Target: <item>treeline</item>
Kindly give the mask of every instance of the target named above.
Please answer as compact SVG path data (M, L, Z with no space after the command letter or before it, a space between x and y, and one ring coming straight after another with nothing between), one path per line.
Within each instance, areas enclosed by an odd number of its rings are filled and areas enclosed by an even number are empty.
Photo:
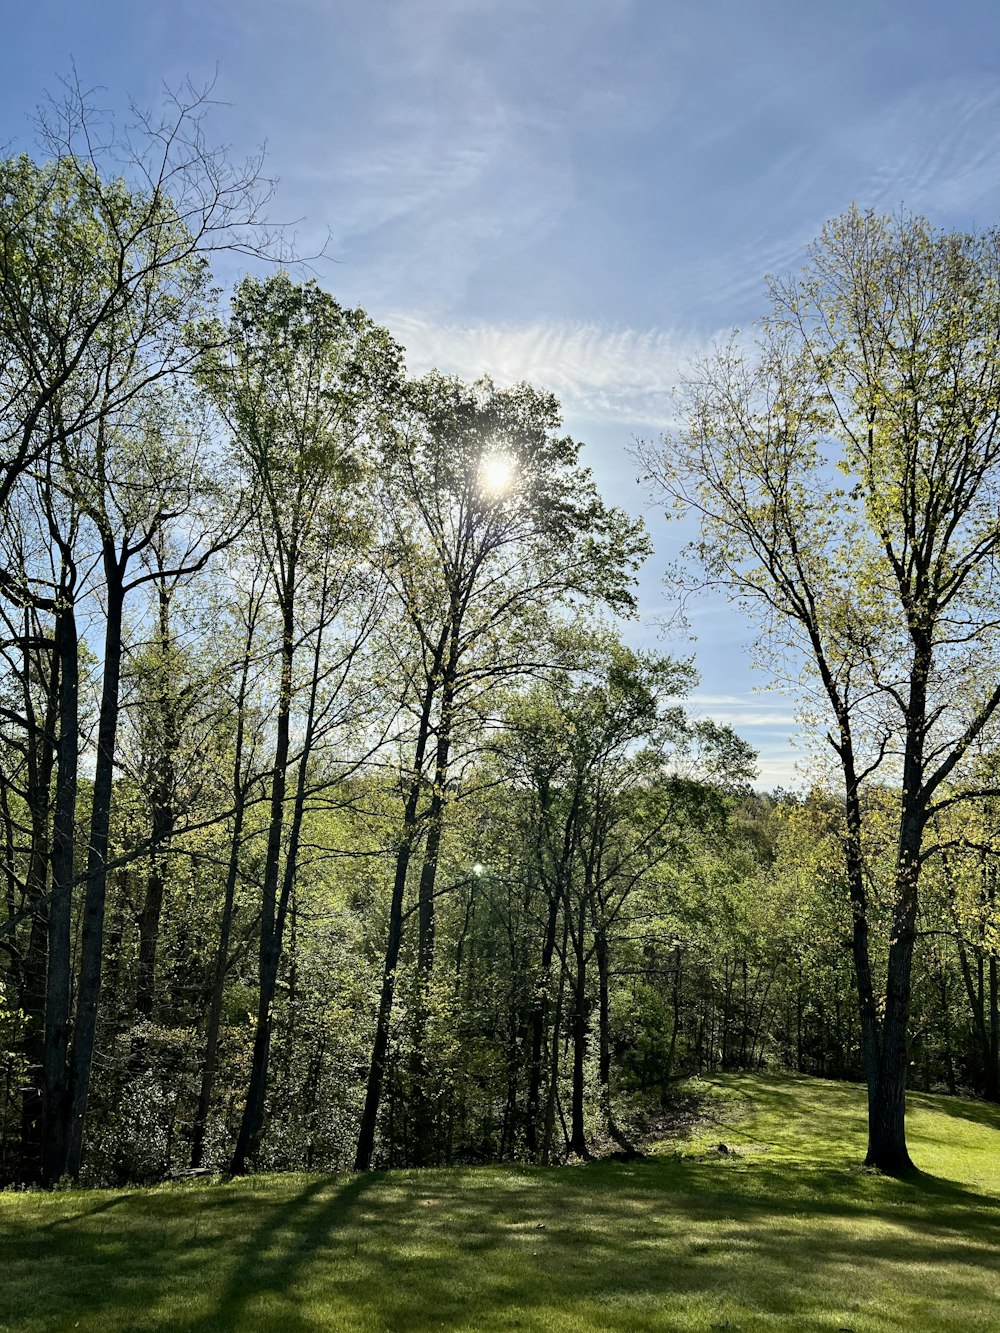
M267 229L258 164L239 170L204 144L198 98L116 137L75 93L42 124L43 154L0 162L0 654L0 814L4 915L0 923L0 1181L146 1180L190 1170L313 1169L515 1158L549 1161L631 1141L685 1073L777 1064L843 1078L864 1075L850 902L843 888L844 812L819 793L806 800L752 795L753 753L728 729L687 715L691 665L625 647L612 625L634 610L634 574L650 548L641 523L603 501L548 393L406 373L400 346L366 315L277 264L219 293L209 265L217 251L282 259L281 236ZM920 1083L998 1095L996 832L985 800L954 829L944 814L921 908L922 965L913 1000L912 1072ZM867 793L865 857L874 880L890 862L891 795ZM877 892L872 899L873 950L882 937Z

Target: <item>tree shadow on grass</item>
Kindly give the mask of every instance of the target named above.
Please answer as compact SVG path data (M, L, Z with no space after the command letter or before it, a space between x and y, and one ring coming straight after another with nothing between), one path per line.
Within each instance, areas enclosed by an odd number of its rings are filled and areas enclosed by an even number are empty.
M949 1116L970 1121L995 1130L1000 1131L1000 1105L984 1101L976 1101L966 1098L954 1097L944 1094L927 1094L911 1092L907 1094L908 1109L932 1113L942 1113Z
M92 1207L76 1210L54 1219L39 1230L50 1232L72 1225L76 1225L85 1218L90 1219L107 1213L129 1201L131 1196L127 1193L120 1193L109 1199L103 1199Z
M289 1333L305 1333L321 1326L299 1314L299 1279L314 1261L318 1249L336 1244L339 1229L365 1187L366 1177L337 1178L314 1177L301 1186L295 1181L242 1181L234 1184L132 1192L101 1198L88 1207L74 1206L91 1200L48 1195L26 1200L26 1208L0 1221L0 1328L43 1330L81 1329L90 1331L156 1329L197 1333L264 1327ZM66 1211L48 1221L49 1209L61 1203Z
M365 1243L383 1280L373 1280L372 1266L343 1265L334 1279L341 1308L359 1312L359 1326L391 1330L549 1328L656 1330L707 1325L686 1322L682 1311L718 1309L718 1318L782 1320L785 1328L829 1327L828 1311L841 1305L871 1328L906 1326L870 1322L872 1304L888 1298L908 1268L920 1275L915 1287L935 1311L990 1308L989 1301L1000 1294L995 1258L1000 1240L1000 1201L929 1176L902 1182L841 1172L798 1172L777 1166L763 1170L688 1162L678 1166L598 1164L568 1172L511 1172L490 1188L490 1176L430 1174L377 1186L364 1211Z
M296 1309L295 1283L303 1270L309 1267L319 1251L328 1248L373 1177L356 1174L340 1185L327 1177L317 1178L281 1205L267 1207L259 1225L245 1236L216 1305L201 1318L182 1326L186 1333L212 1333L255 1326L248 1322L248 1311L263 1298L282 1307L272 1325L290 1333L306 1333L317 1325Z
M320 1330L543 1329L658 1331L719 1325L829 1330L831 1311L843 1312L843 1326L988 1329L992 1300L1000 1301L1000 1198L930 1175L897 1181L835 1165L791 1163L751 1155L733 1159L599 1163L571 1170L527 1168L410 1172L334 1178L267 1180L115 1196L77 1213L54 1231L41 1210L23 1236L10 1233L10 1291L0 1297L12 1327L53 1330L78 1326L87 1333L143 1329L191 1333L316 1333ZM924 1306L895 1307L912 1296Z

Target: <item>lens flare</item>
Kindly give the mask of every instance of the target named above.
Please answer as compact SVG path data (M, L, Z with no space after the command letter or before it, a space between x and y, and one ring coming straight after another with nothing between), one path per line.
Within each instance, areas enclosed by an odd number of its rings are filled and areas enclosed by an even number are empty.
M507 455L497 453L484 456L479 464L479 481L482 491L489 496L500 496L511 488L514 479L515 469L514 461Z

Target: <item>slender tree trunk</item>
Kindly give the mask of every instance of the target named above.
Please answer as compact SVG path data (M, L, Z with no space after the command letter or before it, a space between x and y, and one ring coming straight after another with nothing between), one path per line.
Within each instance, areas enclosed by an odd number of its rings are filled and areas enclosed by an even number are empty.
M988 1044L984 1047L985 1061L985 1094L991 1101L1000 1101L1000 982L996 940L991 946L988 968L988 1003L990 1019ZM991 919L996 914L996 867L991 867L987 887L987 905Z
M73 885L79 737L78 700L78 645L75 611L70 595L65 592L55 620L55 649L59 662L59 698L51 866L52 897L49 911L45 1011L45 1045L43 1075L43 1178L49 1185L56 1183L65 1171L68 1133L68 1051L70 1014L72 889Z
M427 1087L430 1075L425 1059L424 1040L428 1018L428 1000L434 962L435 932L435 889L445 810L453 715L456 663L454 647L441 684L441 707L438 725L431 798L425 818L427 831L418 889L418 938L416 987L411 1059L412 1083L412 1135L414 1164L421 1167L428 1159L432 1134Z
M610 972L610 955L606 929L600 922L596 927L594 952L598 973L599 1078L599 1098L602 1116L608 1132L621 1147L629 1148L614 1116L611 1092Z
M588 1034L586 976L586 955L583 945L584 939L582 913L578 927L578 937L575 943L575 953L576 975L574 979L573 1006L573 1049L570 1150L581 1157L589 1157L589 1152L586 1140L584 1117L584 1076Z
M28 902L34 905L28 943L21 967L18 1006L26 1018L22 1052L26 1066L21 1108L21 1176L24 1183L37 1183L43 1176L43 1149L45 1030L45 1004L49 908L45 901L48 888L50 835L51 787L54 759L53 739L58 702L59 670L58 654L54 652L46 692L45 716L41 727L29 741L30 764L28 798L31 821L31 836L26 885Z
M430 718L437 686L435 679L445 641L442 637L433 668L429 674L425 688L403 815L401 836L396 855L386 948L373 1046L366 1085L365 1101L361 1118L355 1158L355 1170L366 1171L370 1169L383 1087L397 969L402 938L403 908L408 871L417 834L417 818L421 783L430 735Z
M565 985L567 973L566 962L569 940L569 916L567 909L563 915L562 948L560 954L560 966L550 1036L550 1054L549 1075L541 1150L541 1162L547 1165L551 1158L559 1091L558 1087L560 1058L560 1046Z
M366 1088L366 1097L360 1124L355 1160L355 1171L370 1170L386 1065L392 1007L402 934L404 895L411 848L404 843L397 852L387 940L375 1035Z
M246 1102L231 1166L232 1175L245 1174L250 1156L257 1148L263 1120L274 992L280 958L282 917L278 903L278 887L284 827L286 782L290 748L290 729L293 663L295 647L295 609L294 604L295 568L292 562L283 591L281 664L274 758L271 776L270 812L262 891L262 909L258 975L259 991L251 1069Z
M293 808L271 948L260 974L262 998L258 1008L258 1025L255 1037L253 1062L247 1106L234 1159L233 1175L242 1173L250 1156L256 1151L264 1125L264 1100L267 1087L273 1019L273 1009L286 919L296 873L304 812L307 762L310 747L308 739L299 765L298 784ZM240 1145L245 1139L246 1144L241 1158Z
M956 1088L955 1064L952 1037L952 1025L945 964L943 956L937 959L938 986L941 1004L943 1037L944 1041L945 1073L947 1087L950 1094L955 1096Z
M677 1040L681 1022L682 972L682 954L680 944L675 949L675 961L672 986L672 1021L670 1042L661 1081L662 1088L665 1094L668 1082L672 1078L676 1051Z
M223 906L215 958L198 1101L192 1129L191 1167L197 1169L203 1164L205 1135L210 1112L218 1063L218 1050L222 1008L225 990L225 981L230 962L229 949L234 913L235 895L239 864L239 854L243 830L245 801L241 791L236 807L224 893Z
M176 815L174 806L176 757L179 744L179 721L172 675L175 668L171 660L173 643L170 620L170 590L161 581L158 586L158 621L156 678L158 693L153 712L157 722L153 743L158 747L150 765L149 786L152 844L151 861L139 924L139 947L136 1010L143 1016L150 1016L154 1009L156 960L165 887L165 852L175 825Z
M1000 981L997 956L992 954L988 966L989 978L990 1032L985 1084L986 1097L993 1101L1000 1101Z
M102 696L100 709L84 905L79 990L72 1050L69 1134L65 1169L74 1180L78 1177L82 1161L85 1120L93 1060L101 982L108 849L119 704L124 591L120 566L108 556L105 561L107 584L107 609Z
M446 797L450 748L451 710L451 688L447 681L438 732L432 793L426 816L427 833L418 890L418 968L422 978L429 978L433 969L435 934L435 890Z
M611 1118L611 1096L610 1091L611 1069L610 1012L609 979L609 953L606 933L603 928L598 930L595 942L595 960L597 964L599 1000L598 1007L599 1031L599 1085L602 1110L609 1125Z
M545 931L543 939L538 984L530 1013L530 1048L525 1126L527 1150L533 1157L539 1150L538 1132L544 1039L550 1004L551 967L555 947L559 902L559 893L550 888Z
M198 1101L192 1131L191 1167L197 1170L203 1163L205 1137L211 1106L218 1063L218 1046L226 978L230 964L230 941L235 909L235 897L249 783L243 771L246 730L246 708L251 657L257 622L258 605L250 600L239 682L235 702L236 732L234 739L231 788L234 805L234 812L219 934L214 962Z

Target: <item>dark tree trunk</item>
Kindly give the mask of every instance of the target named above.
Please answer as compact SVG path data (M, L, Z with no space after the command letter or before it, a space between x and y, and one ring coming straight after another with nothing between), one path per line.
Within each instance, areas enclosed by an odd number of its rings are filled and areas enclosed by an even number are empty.
M78 645L75 610L71 599L65 599L57 611L55 629L55 649L59 662L59 701L51 865L52 896L49 911L45 1011L45 1044L43 1078L43 1178L47 1184L55 1184L65 1171L68 1130L68 1050L70 1015L72 892L73 885L79 736L78 703Z
M942 1016L942 1024L944 1044L945 1070L946 1084L951 1095L955 1095L957 1091L950 1002L947 983L947 974L944 959L939 957L937 967L937 973Z
M599 1003L598 1007L599 1025L599 1083L602 1105L606 1115L610 1115L611 1044L610 1031L609 958L607 936L602 928L597 934L595 942L595 956L598 972Z
M457 664L452 634L452 650L440 685L441 705L438 724L431 798L425 817L427 831L418 889L418 940L416 990L411 1059L412 1081L412 1162L419 1167L428 1160L432 1135L427 1085L430 1073L425 1064L424 1039L428 1017L428 993L434 965L435 931L435 891L446 800Z
M410 857L410 847L404 843L397 852L387 940L375 1035L366 1088L366 1096L360 1125L355 1160L355 1171L368 1171L371 1166L378 1115L385 1073L391 1015L402 934L404 893Z
M569 918L566 910L563 917L563 927L559 974L553 1011L553 1019L550 1030L550 1053L546 1102L541 1150L541 1162L547 1165L551 1159L556 1113L559 1097L560 1042L562 1037L562 1019L566 979L567 975L566 962L569 940Z
M231 1166L232 1175L245 1174L250 1158L256 1150L263 1125L266 1084L274 994L280 959L283 915L278 902L279 877L284 825L286 784L290 747L290 729L293 661L295 646L294 583L295 573L293 565L287 576L283 613L281 667L274 759L271 776L270 813L262 892L262 910L258 976L259 988L252 1061L246 1102Z
M431 730L430 719L437 687L436 677L444 645L443 636L425 687L403 814L401 837L396 854L386 948L373 1046L366 1085L365 1101L361 1118L355 1158L355 1170L366 1171L370 1169L386 1067L390 1025L403 925L403 909L408 871L416 839L420 788Z
M85 891L78 998L72 1045L70 1106L66 1169L71 1178L77 1179L82 1161L85 1120L93 1060L101 985L108 849L119 703L124 591L120 566L110 555L106 556L107 602L103 675Z
M435 930L435 886L441 838L443 829L444 793L447 765L447 743L442 745L440 736L432 796L427 812L427 832L418 890L418 947L411 1051L410 1056L411 1075L410 1136L412 1147L411 1159L414 1166L425 1166L430 1151L431 1131L428 1092L429 1071L425 1057L425 1035L429 1014L429 996L434 960Z
M982 1065L984 1094L988 1100L998 1100L996 1081L996 1063L991 1051L992 1033L996 1031L996 1023L991 1026L987 1013L987 1000L984 985L978 985L970 964L967 950L961 936L957 918L955 924L955 936L961 971L972 1016L972 1034ZM985 971L981 952L978 959L980 983L984 980Z
M204 1051L198 1101L192 1131L191 1168L199 1168L203 1162L205 1137L211 1106L218 1063L218 1046L226 978L230 964L230 941L235 909L235 899L249 782L243 771L246 728L246 707L251 656L257 621L257 609L251 600L247 621L239 684L235 701L236 733L234 739L231 787L234 812L220 926L212 975Z
M998 978L998 960L994 953L989 959L989 998L990 1020L989 1055L986 1071L985 1086L986 1096L992 1101L1000 1101L1000 978Z
M159 668L159 697L155 702L154 715L157 721L155 742L159 747L150 764L151 862L139 924L139 947L136 1007L139 1014L148 1017L153 1013L155 998L156 960L165 887L165 853L176 822L175 804L176 761L180 726L173 683L170 677L173 666L170 659L173 645L170 621L170 591L161 583L158 589L159 614L158 635Z
M599 1077L599 1096L601 1112L607 1131L622 1148L628 1149L628 1145L614 1118L611 1091L611 1072L610 989L610 953L605 926L599 924L596 929L594 951L598 974Z
M989 1015L989 1031L988 1040L984 1042L984 1055L985 1071L984 1086L985 1094L989 1100L1000 1101L1000 980L998 976L998 960L995 940L991 946L988 967L988 995L984 1010L988 1005ZM991 865L988 872L986 891L986 904L991 920L996 913L996 867Z
M218 1063L219 1036L226 977L230 962L229 948L234 914L235 892L238 874L239 855L244 819L245 802L241 793L236 806L224 894L223 906L213 972L199 1094L192 1130L191 1168L199 1168L203 1163L205 1135L211 1106Z
M869 1140L865 1164L889 1175L900 1176L914 1169L905 1141L905 1098L908 1063L908 1033L920 849L922 837L922 812L915 797L907 801L901 820L900 849L897 865L895 902L888 959L884 1017L874 1083L869 1085ZM904 793L908 778L907 767L904 763ZM918 779L910 773L909 780L915 786Z
M575 971L573 994L573 1022L572 1035L573 1047L570 1150L581 1157L589 1157L584 1121L584 1078L588 1031L588 1008L586 983L587 957L584 945L584 919L585 899L581 904L581 908L574 939Z
M675 955L672 986L672 1018L670 1042L661 1081L662 1087L665 1094L668 1082L672 1078L678 1037L681 1023L682 973L682 954L680 945L676 945L674 951Z
M22 1052L26 1065L21 1106L21 1178L24 1183L38 1183L43 1177L43 1147L45 1032L45 1006L49 913L45 900L48 887L50 830L50 794L54 757L52 741L58 682L58 658L55 657L43 728L29 744L33 751L29 789L31 832L28 872L26 876L27 900L33 907L28 943L21 965L18 1007L26 1018Z
M550 1005L551 966L555 947L559 902L558 892L550 888L545 931L543 939L540 963L539 980L529 1017L530 1047L525 1125L526 1145L530 1154L536 1155L539 1149L538 1124L541 1105L540 1096L542 1081L544 1040Z

